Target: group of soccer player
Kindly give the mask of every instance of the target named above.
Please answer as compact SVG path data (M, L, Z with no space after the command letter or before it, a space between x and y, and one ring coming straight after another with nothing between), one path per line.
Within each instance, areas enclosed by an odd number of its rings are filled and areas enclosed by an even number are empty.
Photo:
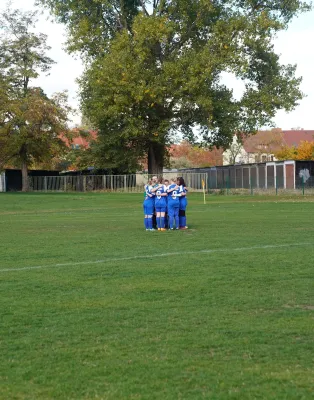
M183 178L180 177L169 180L154 176L145 186L144 200L143 204L144 212L144 223L146 231L153 231L157 229L159 231L187 229L186 223L187 189Z

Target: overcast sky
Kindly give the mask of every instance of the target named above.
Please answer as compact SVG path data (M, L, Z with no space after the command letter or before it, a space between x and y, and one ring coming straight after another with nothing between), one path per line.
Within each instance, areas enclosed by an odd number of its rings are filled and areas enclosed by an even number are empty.
M274 121L276 126L285 129L289 129L299 127L306 129L314 129L314 75L313 71L314 61L314 48L313 44L314 34L314 10L294 19L288 30L280 33L274 42L275 46L275 51L281 55L281 62L286 63L297 64L297 75L303 77L301 88L307 97L302 100L296 110L288 114L284 112L278 112ZM66 38L64 26L54 23L47 20L47 13L40 18L35 30L37 30L48 35L48 44L52 47L49 56L57 62L52 68L48 77L43 75L37 80L36 85L41 86L48 95L54 92L68 89L70 104L74 107L78 108L78 95L77 97L78 86L75 81L82 74L83 68L80 59L69 55L63 50L63 44ZM13 0L13 7L25 10L30 10L34 9L34 0ZM241 84L231 79L226 78L225 83L229 86L233 87L235 95L239 94L241 90ZM73 117L73 123L79 123L80 119L79 115ZM3 0L0 0L1 6L5 4Z

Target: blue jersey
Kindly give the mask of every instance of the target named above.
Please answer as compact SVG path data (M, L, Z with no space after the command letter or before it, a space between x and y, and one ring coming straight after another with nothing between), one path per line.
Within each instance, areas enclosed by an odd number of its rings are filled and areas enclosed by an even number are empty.
M184 209L187 205L187 200L186 195L182 195L182 193L187 193L187 188L182 185L180 185L178 191L180 198L179 196L180 201L179 199L180 205L180 209L184 207Z
M163 185L161 185L155 193L155 207L166 207L167 203L166 198L166 196L161 196L161 194L166 193L165 186Z
M174 190L169 193L168 194L168 206L171 207L179 207L179 195L178 190ZM175 184L171 184L168 189L174 189L177 185Z
M167 193L167 191L169 187L170 186L163 185L164 194L165 193ZM168 203L168 196L165 196L166 203Z
M149 202L154 203L154 193L151 192L152 187L148 185L145 185L144 200L144 204L145 202L149 203L151 203Z

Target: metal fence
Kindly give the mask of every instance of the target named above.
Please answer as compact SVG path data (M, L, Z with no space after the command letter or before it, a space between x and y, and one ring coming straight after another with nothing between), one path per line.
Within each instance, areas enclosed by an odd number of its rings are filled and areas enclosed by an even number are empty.
M288 160L284 161L236 165L220 166L208 168L184 170L187 172L202 172L207 174L207 186L210 192L218 191L223 192L240 192L244 193L261 192L268 192L272 193L280 191L289 191L302 192L306 191L309 193L314 191L314 161L301 161Z
M183 177L190 191L202 191L202 181L204 181L206 192L226 194L233 193L253 194L258 192L263 193L293 192L300 193L314 194L314 161L296 161L288 160L286 161L211 167L212 168L182 170L177 172L167 172L163 174L164 179L170 179L179 176ZM82 192L97 191L120 192L142 192L144 186L147 182L150 176L147 174L131 174L127 175L87 175L65 176L29 176L31 190L48 192L52 191L67 192L75 191Z
M132 174L128 175L88 175L66 176L29 176L30 186L30 190L34 191L49 192L81 192L98 191L121 192L132 192L136 193L143 192L143 188L150 176L146 174ZM186 172L178 174L184 178L186 184L190 191L202 191L202 181L204 181L206 191L207 189L207 173L184 173ZM176 177L178 173L164 173L163 175L164 179L169 179Z

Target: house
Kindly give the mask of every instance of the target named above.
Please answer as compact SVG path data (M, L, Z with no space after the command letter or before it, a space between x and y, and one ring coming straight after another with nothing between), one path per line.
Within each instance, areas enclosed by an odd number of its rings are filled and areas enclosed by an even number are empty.
M77 128L75 128L71 130L71 132L70 139L64 135L62 134L59 136L62 141L67 145L67 147L78 150L81 149L85 149L89 148L91 142L97 139L97 131L91 130L88 131Z
M305 141L314 142L314 130L282 130L277 128L269 131L260 131L255 134L245 138L243 138L241 142L235 134L230 148L223 153L223 165L240 164L247 164L252 163L277 161L274 154L284 147L298 147L301 141Z

